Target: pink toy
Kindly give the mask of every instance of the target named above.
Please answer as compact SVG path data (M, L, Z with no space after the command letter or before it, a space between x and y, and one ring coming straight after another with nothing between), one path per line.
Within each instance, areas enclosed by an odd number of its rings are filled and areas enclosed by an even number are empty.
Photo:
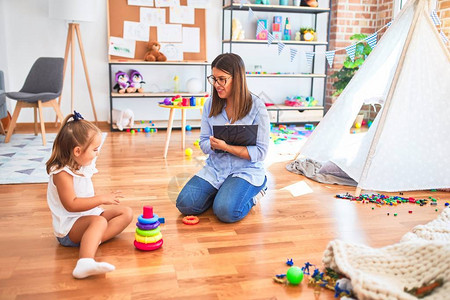
M146 220L147 219L153 218L153 207L151 206L144 206L143 209L143 216Z

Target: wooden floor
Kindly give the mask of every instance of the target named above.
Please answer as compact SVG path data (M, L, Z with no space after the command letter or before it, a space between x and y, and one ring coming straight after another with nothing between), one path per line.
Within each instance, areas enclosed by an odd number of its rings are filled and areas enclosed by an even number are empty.
M133 208L135 217L142 213L142 205L153 205L155 213L166 219L161 228L164 241L164 247L154 252L140 252L133 247L135 221L115 239L100 246L96 259L114 264L117 270L105 275L81 280L74 279L71 274L78 256L78 250L59 246L52 233L51 218L46 202L46 184L0 185L0 299L71 299L90 298L142 299L334 299L334 293L323 290L319 296L304 282L299 286L281 285L273 282L272 277L287 271L286 260L290 257L300 267L307 261L320 266L322 255L329 241L337 238L376 247L382 247L396 242L416 225L425 223L437 217L434 207L405 204L395 207L384 207L372 209L373 205L356 203L334 198L335 193L354 192L354 188L318 184L285 170L285 162L274 163L268 169L268 193L243 221L233 224L223 224L209 211L200 216L200 224L193 226L184 225L175 204L177 194L189 178L203 166L205 157L192 143L200 136L198 130L187 135L187 146L195 149L192 158L186 158L180 147L180 131L173 132L167 160L162 160L165 131L150 135L113 132L108 134L97 163L100 172L93 178L97 194L119 189L125 196L122 203ZM282 188L303 180L314 190L311 194L295 197ZM450 197L449 193L423 192L406 194L423 197L440 197L438 208L442 209Z

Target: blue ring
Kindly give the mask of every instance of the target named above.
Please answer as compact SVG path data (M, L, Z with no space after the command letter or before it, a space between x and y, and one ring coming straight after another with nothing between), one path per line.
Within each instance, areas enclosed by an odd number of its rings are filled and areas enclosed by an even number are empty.
M138 221L143 224L152 224L158 221L159 218L157 214L153 214L153 217L151 218L143 218L143 217L142 213L138 218Z
M156 228L160 226L160 222L158 221L152 224L143 224L139 222L136 223L136 226L141 229L144 230L151 230Z

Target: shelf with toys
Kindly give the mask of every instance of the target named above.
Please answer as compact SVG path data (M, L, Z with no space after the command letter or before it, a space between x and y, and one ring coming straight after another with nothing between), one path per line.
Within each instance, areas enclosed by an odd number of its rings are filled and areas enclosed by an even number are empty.
M302 74L288 73L284 74L280 73L269 73L255 74L255 72L252 73L248 73L247 72L246 77L253 77L270 78L274 77L289 78L324 78L327 76L324 74Z
M111 131L136 129L136 131L147 128L163 129L167 128L167 122L169 115L169 110L162 108L157 104L177 98L195 98L197 103L202 103L201 99L210 93L206 90L210 87L206 80L210 67L210 63L199 61L177 61L153 62L137 60L110 60L109 64L110 86L110 109ZM201 117L197 110L187 114L188 123L192 128L199 127ZM131 116L120 124L124 112ZM181 128L181 122L174 120L174 128ZM131 84L134 81L138 82L137 88L130 88Z
M246 44L262 44L266 45L267 44L267 40L250 39L236 40L231 40L227 39L229 40L224 40L221 42L225 43ZM302 45L306 46L315 45L328 45L328 42L310 41L304 41L288 40L284 40L283 42L284 44L293 45ZM274 46L278 44L273 44Z
M324 58L314 56L314 53L328 51L328 39L331 10L331 0L325 1L320 1L320 8L315 0L223 0L222 13L222 52L232 52L240 55L246 64L247 72L247 82L251 91L258 95L263 94L267 96L265 100L269 112L272 123L292 123L319 122L323 116L325 95L327 65ZM289 95L302 95L297 97L316 99L313 105L299 107L287 105L283 101L289 99Z
M275 124L288 123L318 122L322 119L323 115L323 106L299 107L278 104L276 105L268 106L267 109L269 113L270 122Z
M305 6L289 5L273 5L267 4L245 3L242 4L238 3L230 3L232 4L227 4L223 6L223 10L237 10L248 11L250 7L254 11L278 12L284 12L305 13L325 13L330 11L330 8L314 7ZM273 3L278 3L278 0L272 0Z

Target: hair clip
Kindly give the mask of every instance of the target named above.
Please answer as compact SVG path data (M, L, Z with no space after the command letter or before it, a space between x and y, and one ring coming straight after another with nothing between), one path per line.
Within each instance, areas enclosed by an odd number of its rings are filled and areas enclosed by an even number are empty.
M73 117L74 121L78 121L82 119L84 119L80 113L75 111L74 110L74 115Z

